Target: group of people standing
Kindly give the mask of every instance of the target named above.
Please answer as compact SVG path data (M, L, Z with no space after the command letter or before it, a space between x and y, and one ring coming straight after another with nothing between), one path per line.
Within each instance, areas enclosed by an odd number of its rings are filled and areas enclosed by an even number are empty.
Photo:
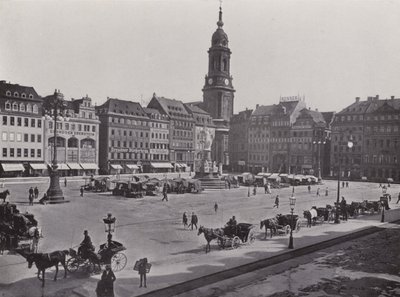
M184 228L191 228L192 231L194 227L195 227L197 231L198 225L197 227L198 222L198 218L196 214L193 212L192 211L190 222L190 224L188 224L188 215L184 212L182 217L182 221Z
M34 187L30 187L28 192L29 194L29 204L30 206L33 205L33 201L39 197L39 191L37 187L33 188Z

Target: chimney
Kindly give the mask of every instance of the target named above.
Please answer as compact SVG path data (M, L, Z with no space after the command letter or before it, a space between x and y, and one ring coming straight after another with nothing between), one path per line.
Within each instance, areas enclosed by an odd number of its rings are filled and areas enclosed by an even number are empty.
M367 99L367 101L371 101L375 98L374 97L368 96Z
M355 100L357 103L360 101L360 97L356 97Z
M259 104L256 104L256 108L259 108Z
M395 99L395 96L391 96L391 99Z
M379 100L379 95L376 95L375 98L375 100Z
M318 112L318 108L316 108L315 111Z

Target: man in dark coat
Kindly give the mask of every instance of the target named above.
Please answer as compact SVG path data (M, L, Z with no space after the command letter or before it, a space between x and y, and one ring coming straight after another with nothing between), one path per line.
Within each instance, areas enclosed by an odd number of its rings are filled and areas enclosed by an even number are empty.
M82 255L83 258L88 258L91 252L93 252L95 249L93 245L90 237L87 230L84 230L84 238L80 245L78 249L78 254Z
M198 217L197 216L193 211L192 213L191 219L191 223L190 225L192 230L193 230L193 226L195 226L196 227L196 231L197 229Z
M165 183L163 187L163 192L162 190L163 194L163 198L162 201L166 200L167 201L168 201L167 190L167 184Z
M139 264L138 271L138 272L140 276L140 286L141 288L144 284L145 289L147 286L147 281L146 277L147 271L147 260L148 262L147 258L142 258L144 259L141 259Z
M34 193L35 199L37 199L39 195L39 191L37 187L37 185L34 189Z
M114 297L114 293L113 284L116 279L116 278L109 264L107 264L105 270L104 270L100 280L97 285L96 292L98 297Z
M346 208L347 203L344 197L342 195L342 199L340 203L340 206L342 214L343 220L347 221L347 206Z

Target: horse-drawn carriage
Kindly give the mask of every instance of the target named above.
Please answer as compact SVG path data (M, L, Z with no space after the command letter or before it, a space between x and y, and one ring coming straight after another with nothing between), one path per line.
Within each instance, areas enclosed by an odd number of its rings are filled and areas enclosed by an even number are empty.
M260 222L260 229L265 228L265 238L267 238L267 230L270 229L270 238L274 235L285 235L289 234L291 230L298 232L303 224L303 220L297 215L293 215L293 219L291 214L287 214L283 215L278 213L274 218L266 219Z
M111 265L111 269L115 272L120 271L125 268L127 261L127 257L122 251L127 249L122 244L116 241L111 241L111 244L106 243L101 245L97 253L92 253L86 256L82 256L75 250L70 247L69 252L70 257L66 263L68 271L72 273L76 272L79 270L89 273L92 273L101 271L101 266L110 263Z
M206 254L210 249L210 242L215 239L216 239L220 248L224 249L229 247L233 249L237 248L242 244L251 244L255 241L256 237L254 227L256 226L251 224L245 223L239 223L235 226L226 226L223 228L215 228L217 229L206 228L202 226L199 227L198 235L204 233L204 236L207 241L206 250Z
M143 198L146 192L143 187L143 186L141 182L121 181L117 181L115 187L112 192L113 195L122 196L124 196L130 198Z

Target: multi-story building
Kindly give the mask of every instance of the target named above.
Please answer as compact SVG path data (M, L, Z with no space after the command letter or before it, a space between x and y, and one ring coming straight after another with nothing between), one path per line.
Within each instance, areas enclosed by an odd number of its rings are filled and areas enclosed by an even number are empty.
M99 165L101 172L114 174L125 173L133 173L150 169L150 149L149 145L150 141L150 119L139 103L125 100L108 98L106 102L100 106L96 106L96 112L100 121L100 134L99 139L100 143L99 150Z
M71 101L64 101L64 106L60 112L63 116L59 116L57 120L56 137L56 142L58 169L61 176L67 175L72 176L85 174L87 175L96 174L98 169L99 152L99 126L100 122L95 114L95 108L90 98L87 96L80 99L71 99ZM54 118L51 103L54 99L54 95L43 97L44 105L44 118L45 122L44 129L44 159L46 163L51 164L54 157L54 145L55 141L54 134Z
M188 171L193 169L193 163L194 145L193 141L195 126L194 120L192 116L185 107L182 102L174 99L169 99L162 97L157 97L155 93L153 96L147 107L158 110L163 115L169 118L170 122L170 128L169 137L170 142L169 146L170 150L170 160L173 164L175 170Z
M389 178L395 181L400 181L400 168L399 164L400 152L400 132L400 99L395 99L393 95L390 99L379 100L379 95L374 97L370 97L365 101L360 101L359 97L356 98L355 102L338 113L332 125L331 171L332 175L337 175L340 167L340 175L345 178L358 179L364 177L370 180L385 181ZM350 139L353 145L350 149L347 145Z
M207 157L211 158L211 156L204 156L207 152L211 153L212 144L215 138L215 126L212 118L210 114L199 107L195 105L185 104L185 106L194 119L195 125L194 135L193 139L194 147L194 166L193 171L197 172L201 167L201 161L207 158Z
M149 118L150 132L149 140L150 166L152 172L170 172L173 168L172 164L169 161L169 119L167 115L160 113L157 109L149 108L143 108Z
M229 153L230 159L231 171L239 172L243 172L247 170L249 154L248 145L249 147L249 127L251 114L253 113L253 110L245 109L247 110L242 111L237 114L233 115L230 122L229 141Z
M228 46L229 41L227 34L223 31L222 11L220 6L219 19L217 23L218 28L212 36L211 45L208 51L209 56L208 73L205 77L205 81L203 89L203 104L201 107L206 111L210 113L216 126L215 135L215 140L212 149L212 157L218 164L229 165L229 150L228 145L229 123L233 114L234 90L232 83L233 78L230 74L230 61L231 51Z
M0 127L1 141L0 145L1 149L1 157L0 161L1 165L1 176L34 175L41 175L48 169L44 163L43 154L43 130L42 107L42 100L33 87L16 84L7 83L4 81L0 81L0 107L1 123Z

